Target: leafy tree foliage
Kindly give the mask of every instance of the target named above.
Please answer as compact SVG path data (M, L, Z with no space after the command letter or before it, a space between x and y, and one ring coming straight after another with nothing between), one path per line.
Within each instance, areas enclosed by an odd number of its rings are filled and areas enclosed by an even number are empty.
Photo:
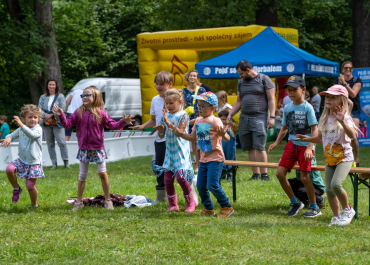
M45 37L43 29L37 24L33 17L33 10L26 0L23 4L21 14L23 23L11 19L4 1L0 1L0 114L5 114L12 115L18 113L22 105L28 103L32 103L27 78L27 73L41 73L45 68L47 64L47 60L37 52L50 42L49 38Z
M84 78L101 76L114 77L138 77L136 35L143 32L151 32L163 30L176 30L251 25L256 23L256 11L267 6L272 11L277 10L278 26L298 29L300 47L318 56L334 61L340 62L351 59L352 49L352 0L333 0L329 1L311 0L175 0L54 0L54 24L64 86L67 93L75 83ZM0 0L0 113L14 114L22 104L31 102L27 77L27 73L40 73L46 68L48 61L38 52L52 41L45 34L45 30L34 21L33 0L18 0L22 7L22 23L11 20L4 0ZM327 78L313 78L307 80L307 86L319 85L321 89L327 88L334 80ZM236 86L231 79L230 84L223 81L214 82L206 80L207 84L212 83L210 87L221 86L224 90L232 89ZM216 54L208 53L200 53L200 59L205 60ZM370 8L370 0L362 0L368 9Z
M103 76L110 77L125 77L129 78L138 77L136 35L143 32L151 32L160 30L159 21L155 21L154 11L158 5L156 2L140 0L119 1L107 0L76 0L63 2L58 0L58 5L54 10L54 22L56 30L60 61L62 69L64 85L67 91L73 87L73 85L83 78Z

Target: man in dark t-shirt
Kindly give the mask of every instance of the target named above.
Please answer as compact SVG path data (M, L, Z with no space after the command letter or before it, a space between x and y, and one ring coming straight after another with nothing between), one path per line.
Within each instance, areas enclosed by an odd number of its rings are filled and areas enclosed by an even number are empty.
M249 151L249 160L257 162L267 162L267 156L265 151L265 147L267 135L267 130L273 127L275 122L275 85L267 75L261 74L253 70L252 65L247 61L241 60L236 67L241 79L238 84L237 96L237 100L229 114L228 121L241 109L241 113L239 119L239 136L243 151ZM249 180L254 180L261 179L267 181L271 180L267 174L267 168L252 167L253 175Z

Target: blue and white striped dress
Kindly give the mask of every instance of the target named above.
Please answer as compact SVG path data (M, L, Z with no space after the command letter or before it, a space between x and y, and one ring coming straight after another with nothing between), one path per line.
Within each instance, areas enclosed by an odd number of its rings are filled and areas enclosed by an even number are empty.
M164 162L162 167L157 167L161 172L166 171L172 171L175 175L177 171L183 179L190 181L194 178L194 173L190 157L190 142L180 137L177 137L173 132L169 130L168 126L164 123L162 117L162 124L166 130L166 153ZM188 134L189 128L189 122L190 120L188 114L182 110L175 113L171 113L167 112L167 118L169 122L179 128L180 122L186 122L187 124L186 128L184 132Z

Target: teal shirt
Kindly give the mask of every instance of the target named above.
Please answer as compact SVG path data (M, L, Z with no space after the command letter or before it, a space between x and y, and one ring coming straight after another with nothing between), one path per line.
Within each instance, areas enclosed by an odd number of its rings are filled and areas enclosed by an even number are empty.
M318 124L315 114L315 112L311 104L305 101L299 105L294 105L293 102L290 103L285 106L283 114L282 125L287 127L289 135L289 140L295 144L299 146L308 146L309 142L303 142L296 139L296 134L301 134L307 136L311 136L311 126ZM315 150L315 146L313 146L313 150Z
M3 124L0 128L1 133L2 131L1 139L5 139L6 137L10 132L10 128L8 124L7 123Z

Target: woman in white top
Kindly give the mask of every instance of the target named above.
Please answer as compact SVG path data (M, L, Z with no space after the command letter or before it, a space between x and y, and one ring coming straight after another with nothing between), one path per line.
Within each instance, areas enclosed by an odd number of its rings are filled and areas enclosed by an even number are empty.
M43 131L45 139L47 143L48 150L50 158L52 162L52 169L55 169L57 166L57 158L55 148L55 142L56 140L61 152L61 156L64 162L65 167L69 169L68 157L68 153L67 146L65 140L65 132L64 128L60 125L58 117L52 113L52 108L54 104L64 110L66 106L66 102L65 98L63 94L59 93L59 88L56 79L48 79L46 83L46 88L45 93L40 98L38 106L42 111L43 127Z

